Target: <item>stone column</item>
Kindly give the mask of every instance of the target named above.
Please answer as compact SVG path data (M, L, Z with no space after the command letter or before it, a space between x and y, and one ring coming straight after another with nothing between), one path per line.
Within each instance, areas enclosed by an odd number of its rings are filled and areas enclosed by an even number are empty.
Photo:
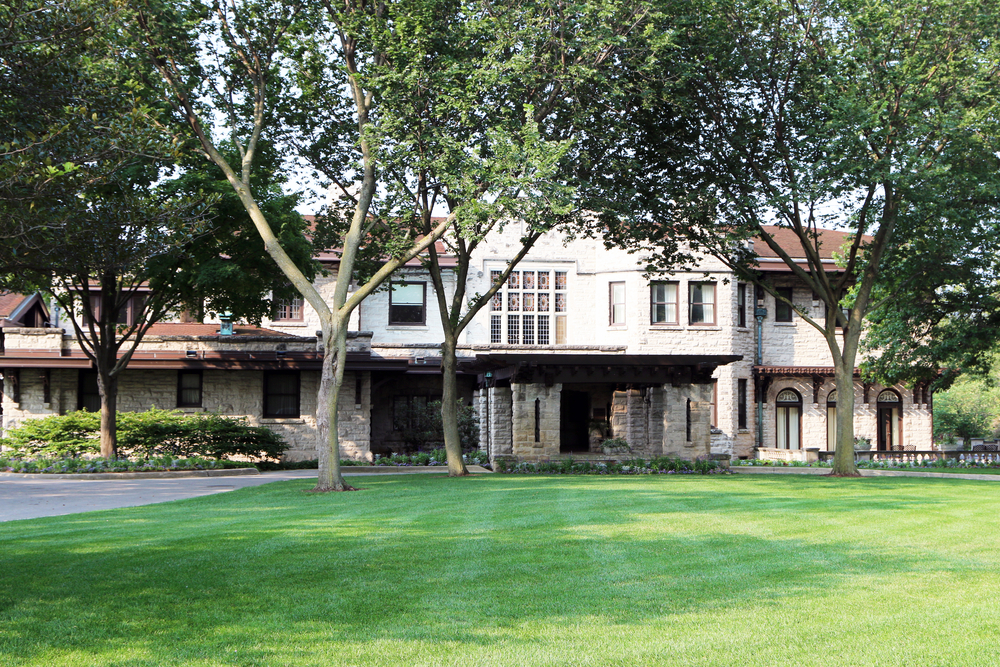
M664 455L677 456L689 460L710 454L711 438L710 428L712 384L687 384L679 386L666 385L663 389L664 397L662 451ZM690 401L690 439L688 435L688 401Z
M547 460L558 456L560 445L560 397L562 386L559 382L548 388L543 383L513 384L513 415L512 426L513 454L523 460Z
M512 455L511 429L512 425L512 393L510 387L491 387L486 390L487 396L489 417L486 427L489 431L489 453L491 457Z

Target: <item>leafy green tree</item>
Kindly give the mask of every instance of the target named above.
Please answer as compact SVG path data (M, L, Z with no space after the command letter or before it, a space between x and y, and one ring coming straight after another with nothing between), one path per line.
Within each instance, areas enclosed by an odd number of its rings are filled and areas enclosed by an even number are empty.
M599 112L624 100L624 89L617 81L622 71L640 66L650 51L644 29L653 22L649 4L611 0L567 5L556 2L541 2L506 13L484 13L479 20L445 24L432 17L431 26L420 26L420 34L454 34L445 53L434 43L435 56L473 64L484 89L464 97L421 74L422 54L409 51L413 60L406 69L413 74L398 84L436 92L403 98L405 104L393 111L401 123L425 122L432 131L416 134L421 159L389 174L411 174L412 182L397 181L391 186L413 193L423 233L430 233L436 205L457 216L442 241L448 255L454 257L454 288L449 296L436 245L429 248L425 263L434 286L444 337L442 345L442 422L450 475L466 474L460 447L456 350L460 335L503 285L514 268L543 234L557 227L578 227L594 211L584 211L577 195L583 163L601 160L593 141L585 150L574 141L580 136L614 132L608 118ZM485 293L467 294L467 282L474 255L484 241L511 223L522 225L525 231L507 266L493 277ZM452 141L471 158L441 159L449 154L435 146Z
M445 0L420 0L375 4L354 0L344 3L189 3L179 6L145 0L133 2L141 46L157 72L177 115L185 121L211 161L222 169L257 228L270 255L320 317L326 353L320 382L318 420L322 432L317 491L347 489L339 470L336 406L344 371L348 320L353 309L397 268L427 250L458 218L473 215L473 208L452 211L426 228L420 214L428 200L454 192L476 193L469 200L489 202L552 161L564 148L560 143L534 142L531 152L519 148L532 131L531 116L522 113L514 124L472 127L476 132L493 135L491 154L474 154L463 136L447 131L461 115L476 107L488 107L499 58L476 60L469 53L495 37L493 14L518 15L520 6ZM331 304L327 304L306 276L294 266L250 191L260 139L266 131L274 141L294 147L294 157L305 161L338 192L338 201L315 236L318 246L335 248L340 257L339 276ZM218 149L210 128L209 115L224 126L241 155L235 168ZM428 163L450 164L438 185L420 183ZM433 99L432 110L413 118L404 113L413 98ZM369 275L362 272L363 249L382 259ZM349 289L352 277L359 279L353 293Z
M870 0L796 3L785 0L699 0L686 4L687 25L679 25L671 58L679 74L649 94L624 140L632 149L606 171L628 173L618 215L603 216L611 240L630 242L636 250L656 246L654 268L668 268L698 253L708 253L784 301L771 282L755 270L751 239L770 248L833 315L820 321L799 310L802 319L821 333L830 348L839 400L834 475L857 475L853 457L854 374L865 318L893 304L913 277L905 261L945 227L958 238L972 237L979 225L997 221L997 32L996 8L967 0L943 2ZM819 229L840 228L852 233L835 271L821 262ZM794 251L781 247L764 229L773 224L792 231L800 247Z
M219 178L191 168L178 180L162 182L167 173L183 163L184 149L167 130L155 96L137 80L128 51L115 41L126 14L109 4L21 2L9 18L16 27L17 40L0 45L5 88L25 98L24 106L3 106L13 137L3 148L10 153L0 176L0 230L6 242L0 247L0 268L5 288L43 289L52 295L96 370L101 401L101 451L103 456L115 456L117 382L150 326L183 306L227 310L257 321L273 309L266 296L272 287L279 298L284 287L257 237L241 234L243 216L234 214L232 202L211 194ZM276 192L272 173L265 171L256 195L281 221L300 266L311 276L310 247L302 235L305 221L292 210L296 200ZM31 90L39 100L31 103Z

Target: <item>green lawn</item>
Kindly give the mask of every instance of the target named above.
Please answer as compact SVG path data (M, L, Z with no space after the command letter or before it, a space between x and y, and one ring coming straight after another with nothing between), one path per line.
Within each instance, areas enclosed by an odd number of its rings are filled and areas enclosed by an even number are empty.
M833 479L809 476L477 477L462 479L416 476L354 478L365 490L348 494L308 495L309 481L279 483L203 498L155 506L0 524L0 663L4 665L797 665L1000 665L1000 484L965 480L898 478Z

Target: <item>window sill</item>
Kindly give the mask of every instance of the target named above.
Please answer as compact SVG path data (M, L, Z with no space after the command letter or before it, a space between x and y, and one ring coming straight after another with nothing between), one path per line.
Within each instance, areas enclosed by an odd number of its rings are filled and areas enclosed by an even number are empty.
M305 424L305 420L300 417L293 418L291 417L265 417L261 419L261 424Z
M271 321L272 326L291 327L305 327L310 326L305 321L301 320L288 321L276 320Z
M722 327L717 325L708 324L704 325L696 324L692 324L687 326L688 330L709 331L722 331Z
M775 321L772 325L779 327L796 327L797 323L793 321L794 322L781 322Z
M677 323L650 323L650 330L675 331L681 331L685 328Z
M607 329L609 332L613 332L628 331L628 326L626 325L609 325Z
M416 324L418 323L410 324L403 324L390 324L386 326L386 330L429 330L429 327L425 324Z

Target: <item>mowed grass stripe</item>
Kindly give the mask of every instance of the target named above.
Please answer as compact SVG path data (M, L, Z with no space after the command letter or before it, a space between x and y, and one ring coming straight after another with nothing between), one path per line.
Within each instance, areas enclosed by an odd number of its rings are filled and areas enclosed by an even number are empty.
M0 665L778 665L994 665L1000 589L1000 528L994 515L1000 493L987 482L904 478L828 479L812 477L558 477L490 476L456 479L432 476L378 477L354 478L363 491L344 494L309 494L310 481L279 483L176 503L4 524L0 531Z

